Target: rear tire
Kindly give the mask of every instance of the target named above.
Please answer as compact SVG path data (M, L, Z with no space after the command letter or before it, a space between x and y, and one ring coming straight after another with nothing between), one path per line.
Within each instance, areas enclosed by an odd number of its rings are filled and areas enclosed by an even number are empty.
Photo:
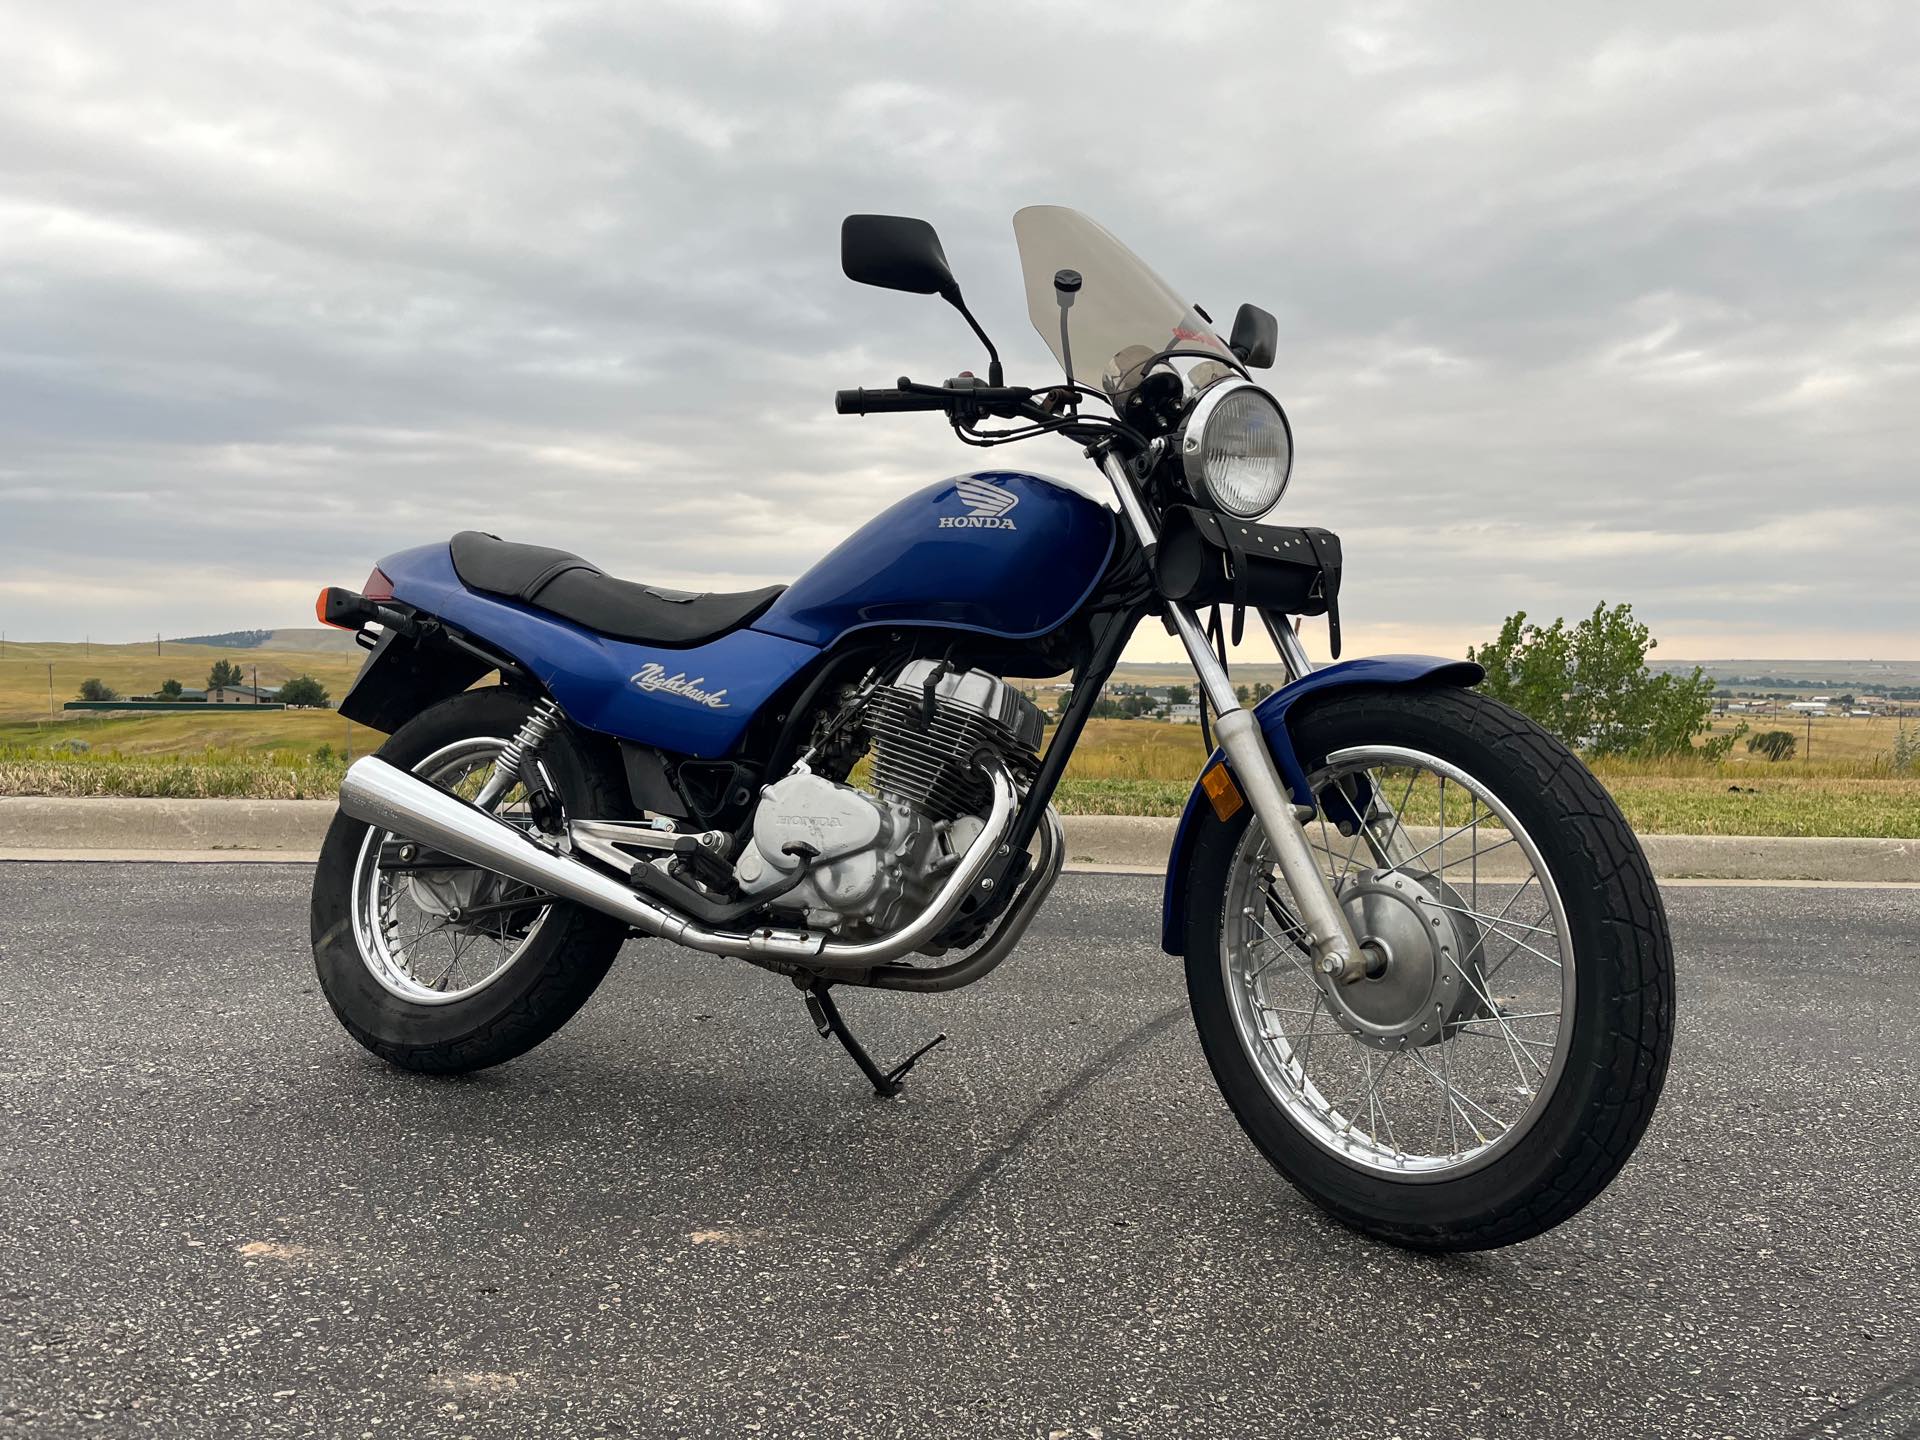
M1231 958L1230 881L1236 864L1247 866L1250 809L1223 822L1204 809L1189 876L1184 966L1197 1029L1215 1079L1247 1135L1278 1170L1331 1215L1372 1235L1421 1250L1472 1250L1501 1246L1534 1236L1566 1220L1597 1196L1623 1165L1648 1125L1666 1074L1674 1024L1671 944L1660 896L1643 852L1610 796L1567 748L1528 718L1488 697L1461 690L1368 689L1341 693L1293 716L1292 737L1304 769L1312 776L1335 752L1387 747L1431 756L1475 778L1503 802L1538 852L1564 911L1565 939L1574 962L1560 1026L1571 1026L1561 1059L1509 1142L1455 1168L1444 1159L1423 1177L1395 1171L1401 1139L1386 1161L1359 1162L1338 1135L1312 1131L1316 1118L1299 1097L1322 1092L1305 1081L1313 1046L1361 1046L1348 1032L1309 1029L1304 1058L1296 1038L1287 1054L1300 1063L1298 1090L1286 1066L1260 1060L1235 1009L1235 984L1265 1006ZM1410 1066L1440 1067L1438 1050L1415 1039L1398 1042ZM1383 1074L1392 1048L1371 1047L1365 1075ZM1345 1110L1351 1128L1371 1119L1371 1088L1364 1116ZM1450 1072L1435 1113L1443 1116L1452 1097ZM1470 1018L1461 1028L1504 1029L1497 1021ZM1429 891L1456 905L1467 903L1427 880ZM1288 976L1304 989L1322 983Z
M561 900L483 987L442 1003L417 1003L380 982L355 931L353 900L360 858L370 827L339 813L323 841L311 902L310 923L316 970L323 993L343 1027L367 1049L395 1066L424 1073L455 1074L478 1070L519 1056L548 1038L580 1008L604 976L626 937L621 921ZM376 753L394 765L410 770L451 746L480 737L509 740L532 712L532 702L511 690L500 688L465 692L426 709L394 733ZM618 819L628 813L627 797L608 771L562 727L547 741L539 756L566 814Z

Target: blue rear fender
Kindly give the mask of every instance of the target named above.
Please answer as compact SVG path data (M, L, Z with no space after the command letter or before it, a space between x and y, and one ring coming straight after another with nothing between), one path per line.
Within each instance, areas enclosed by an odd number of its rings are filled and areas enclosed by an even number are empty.
M1344 661L1316 670L1273 693L1254 707L1253 714L1260 724L1281 779L1298 804L1315 804L1304 770L1294 748L1288 723L1289 710L1304 698L1350 688L1434 684L1468 687L1482 679L1485 671L1473 662L1412 655L1389 655ZM1168 954L1183 955L1186 918L1186 894L1192 842L1208 803L1197 783L1179 821L1170 850L1163 904L1162 947ZM1203 767L1203 772L1225 757L1217 748Z

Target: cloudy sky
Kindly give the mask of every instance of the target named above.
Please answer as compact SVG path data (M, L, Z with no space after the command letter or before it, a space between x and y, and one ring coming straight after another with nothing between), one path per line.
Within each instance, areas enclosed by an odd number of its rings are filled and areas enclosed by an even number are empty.
M951 373L979 359L964 326L936 300L854 288L838 273L837 222L851 210L927 216L1017 380L1048 377L1048 354L1026 322L1009 216L1025 203L1064 203L1094 215L1217 316L1250 298L1281 318L1273 385L1294 416L1299 462L1283 516L1343 534L1351 648L1459 651L1516 607L1547 616L1629 599L1663 639L1662 656L1920 656L1920 6L1893 4L1492 5L610 3L606 4L0 3L0 626L13 638L111 638L302 623L319 583L357 583L379 554L472 527L580 550L612 572L684 587L737 588L790 578L877 507L974 459L932 416L836 418L835 387ZM1018 462L1096 491L1100 480L1064 441L1016 451Z

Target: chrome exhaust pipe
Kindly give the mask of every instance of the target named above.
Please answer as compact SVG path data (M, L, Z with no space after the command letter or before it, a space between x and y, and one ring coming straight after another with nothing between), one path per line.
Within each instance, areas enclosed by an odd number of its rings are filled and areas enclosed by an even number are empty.
M369 825L424 844L459 859L624 920L634 928L662 938L677 939L676 929L683 924L608 874L546 848L518 828L378 757L368 755L350 765L340 787L340 808L346 814Z
M352 818L612 916L644 934L720 956L859 972L903 958L927 945L951 919L994 858L1013 822L1017 796L1009 773L995 760L986 765L993 803L985 827L954 868L928 908L906 926L876 941L834 942L818 931L762 927L746 932L716 931L641 896L619 879L584 862L550 850L518 828L374 755L352 763L340 787L340 809Z
M918 967L894 964L877 966L860 982L873 988L922 993L939 993L971 985L992 971L1014 951L1062 871L1065 855L1063 827L1055 811L1049 805L1040 826L1041 854L1030 877L990 937L959 961L938 966Z

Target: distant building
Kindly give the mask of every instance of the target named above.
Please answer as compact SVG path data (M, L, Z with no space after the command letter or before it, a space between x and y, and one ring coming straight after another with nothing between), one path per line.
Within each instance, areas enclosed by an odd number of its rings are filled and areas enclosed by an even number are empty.
M1197 703L1174 704L1168 707L1168 719L1174 723L1192 723L1197 724L1199 719L1199 707Z
M252 704L275 703L279 690L240 684L213 687L205 692L204 699L210 704Z

